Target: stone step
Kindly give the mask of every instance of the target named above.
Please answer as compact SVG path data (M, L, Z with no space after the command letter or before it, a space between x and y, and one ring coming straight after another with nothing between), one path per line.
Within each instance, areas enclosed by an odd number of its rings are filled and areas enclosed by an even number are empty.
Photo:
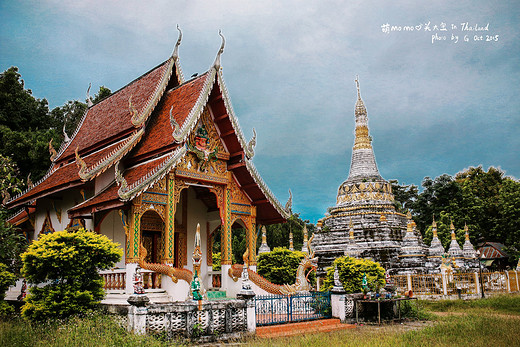
M117 305L128 305L127 300L130 294L126 294L122 291L112 291L107 293L105 297L101 302L102 304ZM165 290L159 289L153 289L155 290L145 291L146 295L150 298L150 303L167 303L171 301L168 295Z
M256 336L260 338L271 338L293 336L312 333L323 332L328 332L346 329L351 329L356 327L352 324L342 324L339 319L331 318L333 319L326 319L293 323L257 327L256 332Z

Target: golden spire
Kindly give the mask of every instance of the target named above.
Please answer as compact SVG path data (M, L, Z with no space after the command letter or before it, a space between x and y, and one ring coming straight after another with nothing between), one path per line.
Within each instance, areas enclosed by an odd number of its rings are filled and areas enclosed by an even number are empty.
M469 241L469 233L468 228L466 222L464 227L465 235L465 240L468 241Z
M433 218L432 227L433 237L438 237L437 230L437 224L434 217Z
M355 79L357 90L358 99L360 99L361 101L360 92L359 81L359 77L360 76L356 75L356 79Z
M450 220L450 226L451 234L451 238L452 240L456 240L455 229L454 224L453 226L453 222L454 221Z
M377 166L371 143L372 139L369 135L368 120L367 111L360 95L359 79L357 75L355 80L357 92L357 100L355 106L355 139L353 149L349 179L358 178L374 178L381 179Z
M303 240L304 244L306 244L308 240L308 233L306 225L304 225L303 232Z

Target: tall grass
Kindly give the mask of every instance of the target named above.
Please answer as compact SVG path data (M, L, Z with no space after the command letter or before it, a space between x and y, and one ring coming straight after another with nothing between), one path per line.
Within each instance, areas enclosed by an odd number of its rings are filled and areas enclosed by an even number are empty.
M475 309L492 310L498 313L520 315L520 294L511 294L507 295L503 295L488 297L484 299L464 300L451 300L429 301L424 301L423 304L426 309L433 311L443 312L456 311L464 311L470 309Z
M435 323L416 330L405 331L401 325L393 325L381 327L362 327L330 333L311 334L302 336L264 340L258 339L250 341L247 345L251 347L269 346L292 347L314 347L365 346L369 347L376 346L388 347L401 346L419 347L436 346L469 346L473 347L486 346L520 346L520 331L518 327L520 320L513 318L494 316L489 317L475 314L444 317Z
M99 314L93 314L82 318L71 318L65 321L58 321L32 324L18 317L13 318L9 321L0 321L0 346L10 347L25 346L37 347L64 346L84 347L105 346L148 346L152 347L159 346L164 346L164 344L150 336L138 336L128 332L118 325L110 316Z

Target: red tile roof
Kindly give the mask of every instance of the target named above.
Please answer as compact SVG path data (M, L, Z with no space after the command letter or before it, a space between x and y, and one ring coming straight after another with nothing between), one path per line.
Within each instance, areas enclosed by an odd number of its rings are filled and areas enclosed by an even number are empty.
M119 187L114 180L106 189L101 191L96 195L89 199L75 206L68 211L69 214L74 215L79 215L83 213L90 214L95 207L108 203L112 205L116 202L120 201L118 193ZM124 176L127 181L128 185L131 185L150 172L156 167L161 165L168 157L161 157L125 170ZM122 201L120 205L123 205Z
M17 226L28 220L29 216L35 212L36 208L34 207L30 207L27 209L23 209L11 217L6 221L12 224Z
M143 156L149 153L160 153L162 148L166 147L170 148L175 142L172 135L173 130L170 121L170 110L179 126L182 126L187 117L197 101L205 82L207 73L200 76L178 87L166 92L163 97L163 101L159 104L146 127L145 135L136 148L131 154L135 158Z
M85 118L79 130L72 139L70 143L56 161L60 161L66 158L74 156L75 147L79 147L81 154L101 143L112 138L116 138L121 135L135 130L131 122L131 113L129 110L129 99L132 95L132 105L139 113L144 109L148 100L152 96L156 86L163 76L168 65L166 61L146 74L137 79L89 109Z
M37 184L35 187L24 194L8 202L7 207L10 208L17 206L38 197L42 197L52 193L57 192L70 186L71 185L80 185L82 182L78 175L79 170L75 162L65 164L61 166L54 166L50 174L43 179L41 183ZM106 156L115 148L120 144L117 142L85 157L84 160L88 166L93 165Z

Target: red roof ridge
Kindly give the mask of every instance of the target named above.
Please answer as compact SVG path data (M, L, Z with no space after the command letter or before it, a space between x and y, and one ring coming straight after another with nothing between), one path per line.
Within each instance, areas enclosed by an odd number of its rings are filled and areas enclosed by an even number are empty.
M140 140L144 133L144 128L134 131L128 138L119 141L122 142L110 153L96 163L89 167L79 155L78 153L78 149L76 149L76 163L80 169L78 174L82 181L85 182L100 175L104 172L133 148Z
M213 86L214 79L216 75L217 71L213 66L209 71L206 72L206 79L200 93L198 98L194 105L190 111L184 122L181 126L171 117L171 123L173 130L172 136L177 143L183 142L191 132L195 126L206 105Z
M116 180L120 187L118 191L118 194L122 201L126 201L130 200L139 195L145 190L166 175L178 162L187 152L186 146L180 146L174 151L158 158L141 163L133 167L134 168L154 160L158 160L162 158L167 157L164 161L138 180L130 185L129 185L124 177L119 170L119 161L116 167Z

